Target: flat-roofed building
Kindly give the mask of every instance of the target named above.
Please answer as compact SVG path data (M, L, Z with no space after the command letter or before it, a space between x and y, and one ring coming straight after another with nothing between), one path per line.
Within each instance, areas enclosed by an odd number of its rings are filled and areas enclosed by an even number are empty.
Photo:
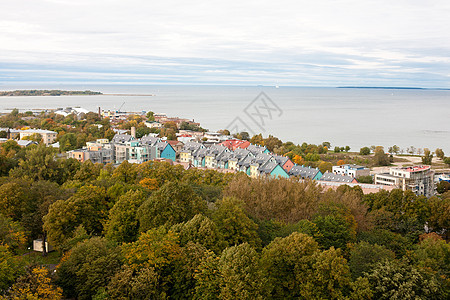
M409 190L413 191L417 195L423 195L427 197L430 197L434 195L434 172L431 168L431 166L423 165L417 165L419 166L405 167L398 167L390 168L389 173L375 174L375 184L392 185L402 189L403 190Z
M343 164L345 165L335 166L332 167L332 171L334 174L350 176L356 178L363 176L369 176L370 174L370 169L363 166L361 166L354 164Z

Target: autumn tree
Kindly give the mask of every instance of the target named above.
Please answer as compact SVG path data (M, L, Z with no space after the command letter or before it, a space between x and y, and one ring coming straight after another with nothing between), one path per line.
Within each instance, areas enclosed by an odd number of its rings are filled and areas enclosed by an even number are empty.
M6 295L7 299L35 299L56 300L63 299L62 290L61 288L56 286L52 283L51 272L46 268L37 266L29 268L27 273L19 278L12 286L8 291Z

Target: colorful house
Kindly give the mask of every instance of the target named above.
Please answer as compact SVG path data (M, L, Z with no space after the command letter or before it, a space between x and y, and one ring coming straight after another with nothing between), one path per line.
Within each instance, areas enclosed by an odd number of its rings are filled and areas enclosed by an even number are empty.
M323 174L322 173L318 168L312 168L308 166L304 166L296 165L290 169L289 173L291 176L295 176L301 178L299 179L303 179L320 180Z
M176 159L176 152L172 146L168 143L164 141L160 141L162 142L158 142L156 145L158 152L158 157L161 158L169 159L173 161L177 160Z
M294 163L288 158L290 157L278 155L274 155L274 157L280 166L288 173L294 165Z
M259 167L259 171L261 176L269 176L275 178L289 178L289 175L274 159L269 161L263 165Z

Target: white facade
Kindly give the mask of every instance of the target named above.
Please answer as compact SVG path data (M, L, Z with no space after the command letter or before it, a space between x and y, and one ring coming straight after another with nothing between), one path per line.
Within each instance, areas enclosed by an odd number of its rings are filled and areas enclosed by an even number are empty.
M369 176L370 174L370 169L366 168L362 166L347 164L343 164L345 165L337 166L333 166L331 171L335 174L347 176L352 176L350 177L357 178L363 176Z

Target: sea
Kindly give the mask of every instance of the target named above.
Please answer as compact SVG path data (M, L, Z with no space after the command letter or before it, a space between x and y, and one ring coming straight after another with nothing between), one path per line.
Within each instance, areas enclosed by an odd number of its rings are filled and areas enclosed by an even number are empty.
M406 152L408 148L412 146L417 149L428 148L432 151L440 147L450 157L450 90L420 89L399 89L341 88L265 86L202 86L172 85L46 85L11 86L0 85L0 90L31 89L88 90L101 92L105 95L83 96L44 96L0 97L0 112L15 108L22 110L80 107L97 112L99 107L103 110L166 113L170 117L179 117L192 119L211 131L226 129L233 131L247 131L250 135L262 133L265 137L270 135L299 144L304 142L318 144L326 141L331 143L332 148L350 146L352 151L358 151L361 147L374 145L388 147L397 145Z

